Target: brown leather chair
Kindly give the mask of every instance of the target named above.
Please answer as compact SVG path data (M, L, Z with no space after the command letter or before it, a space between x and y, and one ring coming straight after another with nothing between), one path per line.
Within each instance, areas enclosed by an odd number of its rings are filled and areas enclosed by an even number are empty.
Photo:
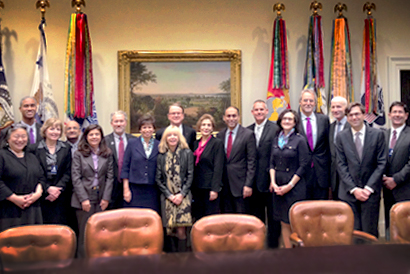
M156 254L162 253L163 243L163 230L161 218L155 211L148 209L127 208L127 209L110 210L93 214L89 219L86 225L85 234L85 248L87 256L92 258L97 257L126 256L133 255Z
M71 259L75 256L76 242L76 237L74 232L69 227L60 225L30 225L26 226L23 226L11 228L0 233L0 255L1 261L5 264L13 264L25 262L52 261L65 260Z
M197 221L193 226L191 233L192 247L195 252L235 251L240 250L258 250L263 249L265 240L265 225L257 218L253 216L241 214L219 214L205 217Z
M403 243L410 244L410 201L405 202L401 202L394 204L390 211L390 238L391 242L398 243Z
M367 233L354 230L354 218L352 210L347 203L339 201L303 201L295 203L291 208L289 213L291 227L293 232L290 237L292 242L299 246L319 246L342 245L348 245L352 244L354 238L360 238L365 241L376 242L377 238Z

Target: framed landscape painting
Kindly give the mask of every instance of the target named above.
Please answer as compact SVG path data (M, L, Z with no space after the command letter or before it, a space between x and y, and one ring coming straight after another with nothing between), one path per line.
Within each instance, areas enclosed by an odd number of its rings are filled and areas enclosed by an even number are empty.
M207 50L203 51L118 51L119 109L123 110L129 115L129 121L127 131L131 133L138 133L138 119L147 112L155 117L157 129L167 126L169 122L167 116L169 105L178 102L184 107L185 113L184 123L196 128L196 123L201 116L206 113L212 114L216 122L215 132L225 127L222 119L225 108L231 105L241 108L241 52L237 50Z

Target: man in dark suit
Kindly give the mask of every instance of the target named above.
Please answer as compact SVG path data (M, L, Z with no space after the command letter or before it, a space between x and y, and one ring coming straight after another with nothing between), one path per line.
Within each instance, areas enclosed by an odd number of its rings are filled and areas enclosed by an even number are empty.
M322 114L314 112L317 101L315 91L308 89L302 91L299 99L301 120L301 128L300 133L306 137L311 158L311 163L305 175L307 186L307 199L309 200L328 199L329 192L330 172L330 161L329 136L329 121L328 117Z
M196 131L192 128L189 126L182 124L182 123L184 119L184 109L181 104L177 103L173 104L169 106L169 111L167 116L169 121L172 126L174 126L178 127L185 138L191 150L193 150L194 146L194 143L196 139ZM160 141L165 128L160 128L156 133L156 139Z
M350 104L346 110L347 120L352 129L345 129L339 133L336 141L337 159L338 168L340 179L339 194L339 198L350 205L354 214L354 228L372 234L377 237L378 235L378 223L382 181L382 176L384 172L386 164L386 149L384 135L382 131L365 125L364 120L365 109L360 103L356 102Z
M217 138L221 139L225 145L226 159L226 170L224 175L221 202L221 210L225 213L244 213L249 214L250 210L248 197L252 196L252 187L255 174L256 152L256 142L254 134L252 131L243 127L239 123L239 109L230 105L225 111L223 118L227 127L218 133Z
M406 126L406 122L408 118L408 112L406 104L395 101L390 107L388 116L391 122L392 128L386 131L385 132L386 151L388 152L385 174L383 178L383 193L385 212L385 220L386 232L388 232L389 224L389 213L393 204L398 202L410 200L410 127Z
M350 126L347 122L347 118L345 114L345 110L347 106L347 100L343 97L337 96L332 98L331 103L331 111L332 115L336 120L330 125L329 132L329 144L331 156L331 174L330 172L331 179L330 183L332 192L332 200L339 200L338 198L339 180L339 176L337 171L336 150L335 146L338 133L345 128L350 128Z
M38 123L36 123L35 115L37 110L37 102L35 98L30 96L26 96L21 99L20 104L19 110L20 110L22 117L22 121L21 119L20 123L26 126L30 144L37 143L41 141L43 139L40 133L40 130L42 125Z
M272 194L269 190L270 182L270 178L269 171L272 142L276 135L278 129L277 125L267 119L268 109L265 102L262 100L256 100L253 105L251 112L256 122L247 128L254 132L256 140L256 169L252 195L250 198L250 206L251 214L259 218L264 224L267 216L267 225L268 231L267 235L268 245L269 248L277 248L281 230L280 221L275 221L273 218L273 205Z
M119 174L122 167L123 160L124 154L128 143L128 139L135 138L132 134L125 133L125 129L127 125L127 114L123 111L119 110L111 114L111 125L114 131L106 136L105 135L106 142L108 146L111 150L113 155L114 183L113 184L112 197L109 205L109 209L116 209L122 207L123 193L123 186Z

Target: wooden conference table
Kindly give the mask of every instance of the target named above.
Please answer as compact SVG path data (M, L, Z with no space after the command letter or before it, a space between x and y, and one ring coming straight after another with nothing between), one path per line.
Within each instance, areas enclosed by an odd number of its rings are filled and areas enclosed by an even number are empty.
M191 273L195 274L208 273L214 274L223 273L253 273L257 274L266 273L358 273L392 273L396 274L403 273L410 273L410 245L399 245L385 244L383 245L367 245L320 247L266 250L247 252L229 252L206 254L185 253L142 256L118 257L90 259L75 259L70 261L41 263L15 266L16 273L110 273L165 273L169 274L176 273Z

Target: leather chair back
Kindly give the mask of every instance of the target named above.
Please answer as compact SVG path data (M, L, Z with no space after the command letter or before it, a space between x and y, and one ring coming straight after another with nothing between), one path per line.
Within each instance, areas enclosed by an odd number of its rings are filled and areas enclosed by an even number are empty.
M202 218L194 224L191 233L192 245L193 251L198 252L232 251L243 250L258 250L263 249L265 240L265 225L257 218L253 216L241 214L219 214Z
M405 202L401 202L397 203L391 208L390 213L390 238L392 242L399 243L410 243L410 200Z
M348 245L352 244L354 224L354 218L352 210L347 203L339 201L303 201L295 203L291 208L289 215L292 232L297 234L299 238L303 240L304 246L317 246L340 245Z
M148 209L127 208L127 209L110 210L93 214L89 219L86 225L85 234L85 248L87 256L92 258L97 257L126 256L133 255L154 254L158 254L162 253L163 243L163 230L161 218L155 211Z
M72 229L66 226L58 225L29 225L27 226L23 226L11 228L0 233L0 258L3 263L8 264L27 262L50 261L66 260L74 258L76 246L76 237Z

